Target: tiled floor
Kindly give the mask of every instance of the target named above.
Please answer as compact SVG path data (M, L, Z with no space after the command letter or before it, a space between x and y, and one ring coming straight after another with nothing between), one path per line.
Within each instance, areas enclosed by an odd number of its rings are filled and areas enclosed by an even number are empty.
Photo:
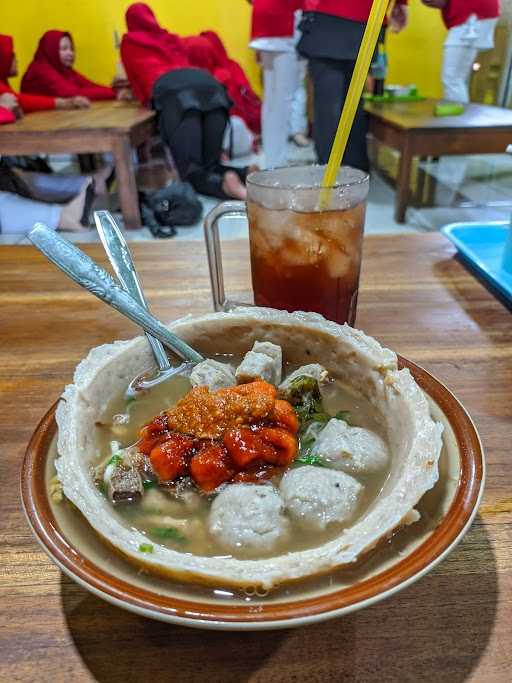
M406 224L400 225L394 221L394 203L395 193L393 188L378 172L372 173L365 230L367 234L402 234L436 230L449 223L463 221L479 221L508 220L512 211L512 155L503 155L447 157L421 166L430 175L438 180L433 206L409 207ZM247 236L247 225L245 220L233 218L221 222L222 239L234 239ZM203 240L202 220L193 226L179 229L175 240ZM290 161L294 164L313 161L313 152L311 148L299 150L290 146ZM154 239L147 228L125 231L129 242ZM65 235L72 241L82 243L99 241L95 230L82 233ZM28 243L27 239L19 235L2 234L0 238L0 243ZM203 216L215 206L218 201L201 196L204 209ZM122 225L120 213L116 215Z

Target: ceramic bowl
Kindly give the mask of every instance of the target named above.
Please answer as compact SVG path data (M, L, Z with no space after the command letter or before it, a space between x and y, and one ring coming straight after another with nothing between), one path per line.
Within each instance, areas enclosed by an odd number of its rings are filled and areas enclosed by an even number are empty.
M176 583L139 572L100 541L77 510L69 503L54 504L48 496L48 482L53 474L57 429L54 405L43 418L33 434L24 459L21 478L22 501L28 521L39 543L60 569L82 586L104 600L135 613L151 618L192 627L225 630L257 630L295 627L344 615L387 598L421 578L450 553L471 526L483 491L485 467L482 445L475 427L464 408L447 388L426 371L407 360L399 358L400 367L408 367L430 403L432 417L444 424L443 449L439 463L440 477L435 487L424 496L417 507L421 514L421 521L403 530L377 548L359 564L350 569L339 570L323 577L280 588L265 597L223 589L214 589Z

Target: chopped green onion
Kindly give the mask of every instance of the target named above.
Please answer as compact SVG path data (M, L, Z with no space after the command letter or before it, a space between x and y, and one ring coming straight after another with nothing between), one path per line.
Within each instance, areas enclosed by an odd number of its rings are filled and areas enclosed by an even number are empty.
M96 485L98 489L102 494L106 494L107 489L107 485L106 484L103 480L100 480L96 482Z
M146 553L153 553L154 551L154 546L151 544L143 543L141 544L140 544L138 548L139 552Z
M322 467L326 466L322 459L317 455L312 454L308 454L295 459L294 463L297 463L315 466Z
M107 466L112 465L116 466L122 463L123 459L122 454L121 456L118 452L111 457L107 463Z
M146 480L144 481L143 482L143 488L146 490L148 490L156 487L157 486L157 482L153 480Z
M110 442L110 447L112 455L113 454L115 454L121 450L121 443L118 441L113 440L113 441Z
M149 530L149 534L156 537L160 539L171 539L176 541L183 542L187 540L185 536L179 532L176 528L170 527L155 527Z
M334 417L339 420L342 420L347 422L349 421L350 411L345 410L341 410L336 413Z
M126 399L125 404L126 408L127 407L136 400L136 397L132 396L130 396Z
M322 411L323 412L316 412L311 415L310 418L313 421L323 423L327 423L331 419L330 415Z

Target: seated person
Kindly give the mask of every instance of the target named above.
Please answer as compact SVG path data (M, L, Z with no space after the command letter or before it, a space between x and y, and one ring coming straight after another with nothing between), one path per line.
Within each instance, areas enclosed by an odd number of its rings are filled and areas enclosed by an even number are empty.
M87 105L87 100L81 96L75 97L60 97L37 95L30 95L22 93L17 93L8 85L8 79L17 75L17 66L12 37L0 34L0 124L11 123L15 121L26 113L45 110L82 108Z
M93 82L73 69L75 58L74 44L70 33L56 30L50 30L45 33L40 40L37 50L31 63L27 69L21 83L21 92L59 97L70 97L81 96L90 100L113 100L116 96L115 91L111 88Z
M121 57L134 94L145 106L152 106L159 113L159 124L161 136L170 149L181 180L190 182L197 192L215 197L244 199L246 195L244 182L248 169L237 169L224 166L220 163L223 139L231 103L224 87L204 70L192 67L183 46L182 40L159 25L152 10L145 3L135 3L129 7L126 13L127 32L123 37L121 45Z
M251 131L258 136L261 132L261 100L254 91L242 67L234 60L230 58L222 41L215 31L204 31L200 35L209 42L214 52L217 66L224 70L225 77L218 73L219 79L227 88L229 97L234 101L230 112L232 116L237 116L243 119Z
M237 82L231 78L230 71L223 65L223 61L218 58L217 51L204 35L186 37L182 39L183 47L192 66L208 71L211 75L225 87L229 97L233 103L230 112L229 125L226 130L223 148L231 158L248 155L252 152L255 135L249 126L252 116L246 116L243 97L236 97L241 94ZM247 113L251 113L250 108L247 108Z

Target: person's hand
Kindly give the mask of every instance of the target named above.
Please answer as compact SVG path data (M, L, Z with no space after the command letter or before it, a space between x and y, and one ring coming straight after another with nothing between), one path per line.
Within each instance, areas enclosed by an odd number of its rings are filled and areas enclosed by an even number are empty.
M397 33L401 32L402 30L406 28L408 21L408 7L405 5L396 3L393 8L390 18L390 28L392 32Z
M89 108L91 104L90 100L86 97L82 96L76 96L70 99L72 99L72 104L74 109L82 109Z
M5 93L0 96L0 107L6 108L13 113L16 118L19 119L23 117L23 113L18 101L17 96L13 93Z
M55 100L55 108L59 110L69 110L74 108L73 103L73 98L64 98L56 97Z
M124 87L125 88L121 88L116 91L116 99L119 101L133 101L134 98L132 92L130 88Z
M439 9L443 9L447 6L448 2L448 0L422 0L422 3L427 6L431 8Z

